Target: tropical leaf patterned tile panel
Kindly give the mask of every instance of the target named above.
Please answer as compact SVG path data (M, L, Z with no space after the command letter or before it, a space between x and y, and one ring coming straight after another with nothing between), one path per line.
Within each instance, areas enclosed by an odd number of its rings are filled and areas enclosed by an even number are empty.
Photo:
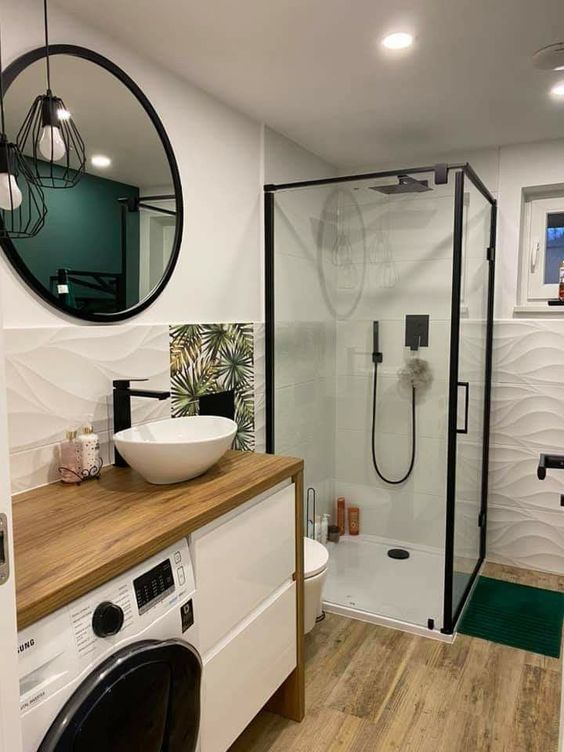
M234 448L247 451L254 451L255 443L254 337L253 323L225 323L221 324L184 324L170 327L170 356L172 413L173 417L197 415L199 397L207 394L233 390L235 395L235 417L238 427Z

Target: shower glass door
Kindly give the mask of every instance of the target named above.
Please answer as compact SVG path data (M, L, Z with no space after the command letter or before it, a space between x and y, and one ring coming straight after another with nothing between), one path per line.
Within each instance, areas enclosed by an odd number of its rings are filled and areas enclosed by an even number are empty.
M447 532L444 631L452 631L484 557L487 464L490 378L491 368L492 285L493 281L492 225L495 210L488 194L472 172L460 170L456 175L452 326L451 333L451 374L450 393Z

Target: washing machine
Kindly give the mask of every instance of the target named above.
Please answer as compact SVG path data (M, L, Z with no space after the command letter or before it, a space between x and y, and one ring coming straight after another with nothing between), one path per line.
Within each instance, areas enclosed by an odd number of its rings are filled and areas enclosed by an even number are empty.
M183 540L32 625L19 633L20 688L24 752L196 752L198 746L202 665L199 654L195 583L188 542Z

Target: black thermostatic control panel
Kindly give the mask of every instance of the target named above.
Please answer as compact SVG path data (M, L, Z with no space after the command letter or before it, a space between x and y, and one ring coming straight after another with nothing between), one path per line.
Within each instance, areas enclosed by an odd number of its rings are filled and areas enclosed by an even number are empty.
M134 580L133 582L139 614L143 614L157 602L160 601L175 589L171 564L169 559L167 559L151 569Z

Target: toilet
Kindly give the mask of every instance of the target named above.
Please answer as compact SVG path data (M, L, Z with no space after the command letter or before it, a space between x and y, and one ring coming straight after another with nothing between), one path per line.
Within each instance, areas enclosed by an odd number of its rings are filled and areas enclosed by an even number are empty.
M329 555L327 548L321 543L306 537L304 541L304 630L305 634L309 633L315 625L317 618L322 615L322 592L327 574Z

